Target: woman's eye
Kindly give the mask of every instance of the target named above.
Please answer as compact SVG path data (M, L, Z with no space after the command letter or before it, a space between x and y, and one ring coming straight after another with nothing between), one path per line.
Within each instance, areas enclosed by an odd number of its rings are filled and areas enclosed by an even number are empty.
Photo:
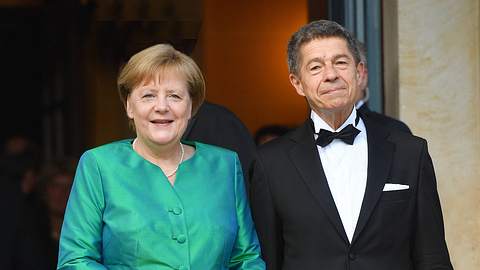
M313 66L309 69L312 71L314 71L320 69L320 66Z
M144 94L142 97L142 98L147 99L156 97L154 95L149 93L150 94Z
M181 97L179 95L175 94L170 94L169 96L172 98L177 99L181 99Z

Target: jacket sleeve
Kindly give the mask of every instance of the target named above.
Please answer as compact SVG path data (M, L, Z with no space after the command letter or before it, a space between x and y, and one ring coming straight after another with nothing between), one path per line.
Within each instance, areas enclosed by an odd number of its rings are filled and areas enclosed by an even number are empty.
M102 185L101 176L97 162L94 156L91 152L86 152L80 160L68 202L62 228L59 246L59 252L58 269L65 270L69 270L92 269L99 270L108 269L102 263L102 216L105 205Z
M246 194L241 165L237 156L235 158L235 193L236 211L238 223L238 230L237 235L230 259L229 264L229 269L246 270L246 269L253 270L261 270L265 269L265 264L261 258L260 246L252 219L248 201Z
M416 220L413 258L416 270L453 270L450 260L448 250L446 245L443 220L440 202L436 184L436 180L433 166L431 158L428 152L426 142L423 148L418 181L417 204L417 216Z
M262 256L266 263L268 269L281 269L283 257L283 243L281 222L276 212L273 199L271 193L269 183L263 165L259 156L252 165L250 172L250 201L252 209L253 218L259 236L262 252Z

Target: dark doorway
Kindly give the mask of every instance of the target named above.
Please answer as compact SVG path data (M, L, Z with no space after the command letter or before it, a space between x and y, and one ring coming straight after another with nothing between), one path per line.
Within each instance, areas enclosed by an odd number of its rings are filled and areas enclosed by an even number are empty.
M2 103L0 110L3 120L3 127L0 137L2 145L8 137L18 134L26 135L38 143L42 142L42 95L44 62L40 39L41 25L41 15L39 11L34 9L2 9L0 12L1 21L0 26L0 58L2 62L0 66L0 73L2 77Z

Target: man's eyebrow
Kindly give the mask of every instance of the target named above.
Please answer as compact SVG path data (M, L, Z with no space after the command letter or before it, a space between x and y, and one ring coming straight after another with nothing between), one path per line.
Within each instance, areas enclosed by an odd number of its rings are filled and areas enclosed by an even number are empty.
M347 54L337 54L339 55L335 55L335 56L331 58L334 60L338 60L340 58L346 58L350 59L351 57Z
M312 62L316 62L323 63L324 61L322 58L316 57L311 59L305 64L308 65L312 63Z
M323 63L324 61L324 59L319 57L315 57L311 59L306 63L307 66L312 63L314 62ZM351 59L351 57L347 54L336 54L338 55L334 55L331 59L334 61L339 59L340 58L346 58Z

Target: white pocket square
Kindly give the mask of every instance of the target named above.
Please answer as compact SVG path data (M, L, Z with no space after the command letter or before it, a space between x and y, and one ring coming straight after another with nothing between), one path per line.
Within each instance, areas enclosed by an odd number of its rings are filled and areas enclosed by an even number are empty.
M386 183L384 186L383 191L391 191L404 190L409 189L409 185L397 184L390 183Z

